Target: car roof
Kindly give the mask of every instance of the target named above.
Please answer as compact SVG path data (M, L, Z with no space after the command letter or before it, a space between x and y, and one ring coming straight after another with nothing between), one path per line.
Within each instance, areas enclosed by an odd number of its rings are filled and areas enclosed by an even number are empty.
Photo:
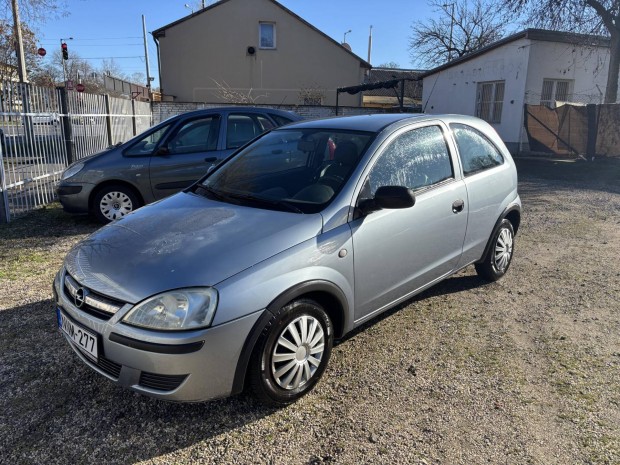
M372 114L368 115L363 115L336 117L305 121L288 124L284 129L332 129L347 130L364 131L378 133L388 126L394 123L407 120L416 121L423 117L427 117L430 115L422 114Z
M228 107L219 107L207 108L188 112L175 116L181 117L212 114L215 113L258 113L263 114L268 113L282 116L296 121L301 120L301 117L293 112L281 110L269 107L250 107L230 106Z

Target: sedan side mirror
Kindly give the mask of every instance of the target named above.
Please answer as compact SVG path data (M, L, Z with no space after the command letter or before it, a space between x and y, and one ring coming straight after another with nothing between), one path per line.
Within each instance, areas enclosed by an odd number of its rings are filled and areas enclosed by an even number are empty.
M380 186L377 190L373 199L366 199L360 202L359 209L362 215L366 215L374 211L385 209L402 209L409 208L415 205L415 195L409 188L402 186Z
M154 155L157 156L162 156L169 155L170 153L170 151L168 147L166 146L161 146L155 151Z

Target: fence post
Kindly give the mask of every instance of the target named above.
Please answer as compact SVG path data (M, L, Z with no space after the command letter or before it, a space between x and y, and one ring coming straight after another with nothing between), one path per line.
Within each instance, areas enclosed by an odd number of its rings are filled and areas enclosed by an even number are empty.
M596 147L598 128L596 113L596 109L597 105L593 104L586 105L587 111L587 128L588 128L586 156L592 160L595 158L596 152Z
M134 136L137 135L136 113L135 106L135 100L133 99L131 100L132 112L132 122L133 134Z
M63 131L65 138L65 144L68 166L75 161L71 116L69 113L68 98L66 87L58 87L60 95L61 114L63 119Z
M109 147L110 146L114 145L113 139L112 128L112 122L110 102L110 98L108 94L104 94L104 101L106 116L106 130Z
M8 194L6 188L4 165L3 157L4 137L4 133L0 127L0 223L8 223L10 220L10 213L8 203Z

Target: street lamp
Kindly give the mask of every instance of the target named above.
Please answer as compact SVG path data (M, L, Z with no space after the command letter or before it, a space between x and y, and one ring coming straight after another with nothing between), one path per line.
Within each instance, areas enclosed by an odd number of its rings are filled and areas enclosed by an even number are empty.
M452 45L453 39L453 35L454 17L454 13L455 3L450 3L449 4L445 4L441 5L445 8L446 8L451 5L451 15L450 13L451 18L450 33L449 40L448 61L451 61Z
M61 52L61 61L63 68L63 75L65 86L66 87L67 78L66 73L66 65L65 60ZM63 44L68 40L73 40L73 36L68 38L60 38L61 50L62 52L63 48Z
M346 35L352 32L351 28L350 30L346 31L344 34L343 43L346 43Z
M184 7L190 10L191 10L192 15L194 12L194 10L192 6L190 6L187 2L186 4L185 2Z

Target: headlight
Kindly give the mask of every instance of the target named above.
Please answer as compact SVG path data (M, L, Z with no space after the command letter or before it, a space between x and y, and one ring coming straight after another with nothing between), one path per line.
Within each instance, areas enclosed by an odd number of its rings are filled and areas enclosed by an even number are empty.
M62 173L61 180L64 180L69 178L75 175L84 168L84 163L78 163L71 166Z
M150 298L138 304L124 317L122 321L132 325L151 329L164 330L180 330L197 329L207 327L211 324L217 306L218 296L217 291L213 288L192 288L166 292Z

